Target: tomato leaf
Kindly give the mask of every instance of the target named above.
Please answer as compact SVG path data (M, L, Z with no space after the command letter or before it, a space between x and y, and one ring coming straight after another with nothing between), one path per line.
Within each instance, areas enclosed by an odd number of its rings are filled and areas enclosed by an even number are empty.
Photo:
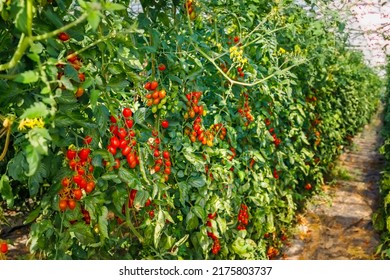
M129 185L130 188L140 190L142 189L142 186L138 176L133 173L122 167L120 167L118 171L118 175L121 180Z
M197 205L196 205L191 208L191 212L192 210L197 217L199 217L204 223L206 220L206 214L204 210L201 206Z
M95 243L94 235L93 234L90 227L84 223L76 223L69 228L69 231L73 233L80 243L86 246Z
M154 244L155 248L159 248L158 247L163 229L165 225L165 217L163 212L160 208L157 215L156 227L155 225L154 236Z
M9 182L9 179L7 175L3 174L0 180L0 193L3 199L7 202L7 206L10 208L12 208L14 203L14 195L13 195L11 186Z
M107 215L108 215L108 211L107 207L104 206L100 208L101 213L98 218L98 225L100 234L105 238L108 238L108 227L107 229L108 224Z
M190 230L189 231L193 230L197 228L199 224L198 218L197 217L193 211L189 211L186 217L186 230Z

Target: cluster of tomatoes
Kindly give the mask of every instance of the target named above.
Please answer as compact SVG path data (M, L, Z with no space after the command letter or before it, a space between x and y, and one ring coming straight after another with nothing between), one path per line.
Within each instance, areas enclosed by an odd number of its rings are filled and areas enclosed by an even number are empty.
M204 145L213 146L214 138L217 130L213 129L205 130L202 124L202 118L205 114L204 107L201 105L199 105L199 101L202 96L202 92L192 92L186 95L187 103L186 103L188 110L184 115L185 119L191 118L195 118L192 126L192 130L188 127L184 130L185 134L189 136L191 142L196 142L197 140ZM225 130L225 136L226 134L226 128Z
M117 117L111 116L110 119L111 122L110 131L113 134L110 138L109 143L107 149L115 158L115 163L114 168L117 169L121 166L121 157L125 157L130 168L134 169L139 163L139 159L136 148L137 142L136 137L136 133L133 129L134 121L132 117L133 113L131 109L126 107L122 110L122 114ZM119 149L122 153L117 153Z
M249 220L248 209L246 205L242 203L238 214L238 224L237 229L240 230L246 230L246 226L248 225Z
M164 89L160 90L156 89L158 88L158 83L157 81L153 81L151 82L147 82L143 87L149 91L145 96L147 100L146 104L148 107L152 107L152 113L156 113L158 109L161 109L163 105L167 102L166 92Z
M217 255L219 252L221 248L219 239L218 238L212 231L207 231L207 234L213 241L212 249L211 250L212 254ZM208 220L206 224L206 226L207 226L211 228L212 226L211 220L213 220L215 219L217 214L215 213L211 213L209 214L208 215Z
M84 93L84 89L81 84L85 81L85 74L81 72L78 72L77 78L72 82L76 83L75 87L76 87L75 95L77 98L81 97ZM80 57L73 53L72 53L67 56L67 60L70 64L76 71L80 70L82 65ZM67 33L63 32L60 32L57 37L60 41L64 42L69 41L70 37ZM63 68L66 66L62 63L58 63L57 66L59 70L57 76L57 78L59 81L64 74Z
M152 133L153 137L149 139L149 146L151 150L152 151L153 151L154 162L154 166L152 168L152 172L153 174L158 173L162 173L161 178L162 182L167 182L171 173L171 168L170 153L168 150L164 150L162 153L160 149L161 141L157 131L153 131ZM168 126L162 124L163 128Z
M91 151L89 147L84 147L78 150L72 148L67 150L66 157L68 161L68 165L70 169L74 171L73 177L64 177L61 182L62 187L59 193L60 198L59 203L59 207L61 211L65 211L68 207L72 211L76 206L76 201L81 199L83 195L83 189L85 193L89 193L93 191L95 187L95 180L92 173L94 169L93 165L91 163L92 158L90 156ZM84 141L87 145L92 141L92 137L87 136Z
M241 107L238 108L238 112L244 121L245 126L248 127L250 123L254 121L254 118L251 113L251 108L249 104L249 96L246 92L244 95L244 99L243 108Z
M190 118L194 118L197 116L203 116L205 112L204 109L205 108L201 105L199 105L199 102L202 96L202 92L201 92L195 91L197 92L193 92L186 94L187 103L186 103L188 110L184 115L185 120L186 119Z
M223 141L226 137L227 131L225 127L224 127L222 123L218 123L210 126L209 130L208 130L214 137L219 134L219 139Z
M196 16L195 5L196 5L195 0L186 0L185 5L184 3L184 7L186 11L186 12L189 16L191 20L193 20L195 19L197 15Z

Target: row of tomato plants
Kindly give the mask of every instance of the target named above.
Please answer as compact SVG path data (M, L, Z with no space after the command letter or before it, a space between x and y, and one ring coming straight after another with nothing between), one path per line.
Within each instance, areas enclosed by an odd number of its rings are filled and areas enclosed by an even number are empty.
M373 216L373 223L376 230L381 234L380 243L377 249L377 253L382 259L390 259L390 215L389 211L390 195L390 124L390 104L389 100L390 94L390 61L389 57L386 69L387 75L386 84L386 88L383 99L384 108L383 113L383 126L381 132L381 137L383 142L379 150L379 151L383 158L384 162L384 166L381 174L379 186L380 196L380 201L378 209Z
M128 1L77 1L59 0L35 3L27 1L1 3L0 77L1 142L4 149L2 153L0 191L4 208L22 207L28 201L33 209L24 223L31 225L29 244L33 257L55 259L141 259L265 259L278 257L282 246L288 244L289 230L305 200L321 190L324 173L332 167L332 161L375 111L381 84L375 73L364 64L361 55L346 48L342 22L324 9L324 19L318 18L318 7L307 5L305 9L290 1L247 0L243 1L214 0L160 1L141 1L142 10L135 13Z

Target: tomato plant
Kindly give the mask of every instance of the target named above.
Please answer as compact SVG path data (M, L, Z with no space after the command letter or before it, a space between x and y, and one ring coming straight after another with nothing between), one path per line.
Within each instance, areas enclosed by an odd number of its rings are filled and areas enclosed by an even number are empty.
M25 222L31 223L30 250L35 256L50 259L257 259L275 258L283 242L281 238L294 221L296 212L311 195L319 191L323 176L350 136L367 122L376 108L381 84L376 74L364 64L361 55L347 50L343 33L329 30L341 30L342 23L337 19L325 21L316 19L316 7L306 10L290 1L245 0L141 1L142 11L135 14L127 1L79 1L57 0L37 3L28 0L1 3L0 96L2 154L0 192L8 208L33 198L35 207Z

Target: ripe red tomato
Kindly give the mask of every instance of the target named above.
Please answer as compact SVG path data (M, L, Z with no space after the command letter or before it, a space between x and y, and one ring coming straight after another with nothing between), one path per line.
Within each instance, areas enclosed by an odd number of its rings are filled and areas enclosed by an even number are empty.
M116 136L112 136L110 139L110 145L115 148L119 147L120 145L120 141Z
M80 200L82 196L82 192L81 189L74 189L73 191L74 197L76 200Z
M132 148L128 146L126 146L126 147L122 149L122 154L123 156L127 156L132 150Z
M145 89L150 90L152 89L150 89L151 85L151 82L147 82L144 86Z
M151 202L151 201L149 198L145 203L145 207L146 207L150 206Z
M118 132L118 137L119 135L120 139L125 139L127 136L127 131L126 129L122 127L123 128L120 128Z
M129 119L125 121L128 128L131 129L133 127L134 123L133 119Z
M168 120L163 120L161 124L161 126L165 129L167 129L169 127L169 123Z
M311 190L312 189L312 185L309 183L308 182L305 186L306 191L307 190Z
M116 158L115 161L115 163L114 168L117 169L120 167L120 163L121 165L120 159Z
M158 86L158 82L156 81L152 81L150 85L150 90L155 90Z
M62 32L58 34L58 39L62 41L66 41L70 39L70 37L67 33L63 32Z
M84 82L85 80L85 74L84 73L80 73L79 72L78 77L80 81L80 82Z
M66 156L68 160L72 160L75 159L75 158L77 154L78 153L74 150L68 150Z
M153 157L159 157L160 155L160 151L157 149L155 150L153 155L155 156Z
M161 168L160 165L156 165L154 166L154 170L157 174L159 172Z
M167 67L163 64L159 64L158 68L160 72L161 71L164 71L166 68Z
M8 251L8 244L6 242L2 242L0 246L0 252L4 254L6 254Z
M163 154L163 158L165 159L169 159L170 155L169 151L164 151Z
M171 168L170 167L166 167L164 171L165 174L169 175L171 172Z
M59 203L59 207L61 211L65 211L68 206L67 200L63 199L60 199Z
M85 135L84 142L87 146L88 145L92 142L92 137L88 135L86 137Z
M61 183L63 187L68 187L71 183L70 179L67 177L66 177L62 179Z
M126 107L127 108L124 108L122 113L125 118L127 118L131 117L133 113L132 113L131 109Z
M95 187L95 182L93 181L89 181L91 182L88 182L86 187L85 190L88 194L89 193L93 191Z
M69 199L67 202L69 208L72 210L76 207L76 203L73 199Z
M110 119L111 123L117 123L117 119L113 116L110 116Z
M84 89L82 87L78 87L75 93L76 98L77 98L81 97L84 93Z
M111 145L110 144L107 148L107 149L111 154L115 156L117 152L117 151L116 147L115 147Z
M88 158L91 151L89 148L84 148L80 150L78 154L80 159L83 161L86 161Z
M152 220L154 217L154 210L150 210L152 211L149 211L149 215Z

